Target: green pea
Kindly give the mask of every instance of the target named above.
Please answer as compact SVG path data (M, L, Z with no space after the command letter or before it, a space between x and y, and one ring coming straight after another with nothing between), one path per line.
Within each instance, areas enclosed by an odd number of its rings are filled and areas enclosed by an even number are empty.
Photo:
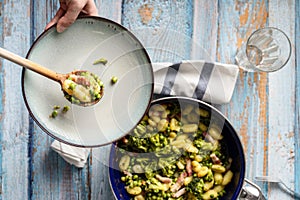
M98 80L98 84L101 88L102 86L103 88L104 84L102 81Z
M76 84L72 83L70 83L69 88L70 90L74 90L76 86Z
M118 80L119 79L115 76L114 75L111 79L111 81L114 85Z
M65 113L71 108L68 106L64 106L62 112Z
M138 179L138 175L134 175L133 178L134 180Z
M55 110L51 113L50 117L52 118L56 118L58 114L57 110Z
M101 97L102 96L98 93L99 94L95 95L96 99L100 99Z

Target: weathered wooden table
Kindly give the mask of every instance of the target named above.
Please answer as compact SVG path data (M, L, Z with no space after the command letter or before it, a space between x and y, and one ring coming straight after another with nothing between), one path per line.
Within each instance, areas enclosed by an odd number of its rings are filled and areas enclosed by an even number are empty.
M234 58L236 51L246 36L259 27L270 26L278 27L288 34L292 44L292 53L291 58L287 65L280 71L268 74L264 73L247 73L240 71L235 91L230 103L217 107L230 119L238 132L243 143L247 161L247 178L254 181L255 176L266 175L279 177L289 186L300 193L300 47L300 17L300 1L296 0L152 0L144 1L136 0L96 0L100 16L108 18L121 23L135 34L146 47L153 62L174 62L186 59L201 59L206 52L211 60L226 63L235 63ZM28 199L45 200L52 199L56 200L71 199L94 199L109 200L114 198L109 185L107 161L109 146L92 149L87 166L82 169L78 169L65 162L60 156L50 149L52 139L41 130L30 118L21 94L21 68L1 58L0 69L0 172L0 199ZM57 10L59 5L58 1L52 0L41 1L35 0L0 0L0 46L12 51L24 57L31 45ZM293 198L283 191L275 184L257 183L269 199L287 200Z

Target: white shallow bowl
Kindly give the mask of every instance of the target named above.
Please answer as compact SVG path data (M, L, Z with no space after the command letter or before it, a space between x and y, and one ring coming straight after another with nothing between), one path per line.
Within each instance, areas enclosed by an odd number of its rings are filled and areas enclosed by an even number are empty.
M104 94L100 102L95 105L88 107L83 107L72 104L64 98L60 85L58 83L29 70L24 69L22 75L22 87L24 100L30 114L36 123L48 134L56 139L68 144L76 146L101 146L112 142L120 138L129 132L135 127L142 118L147 110L151 100L153 91L153 72L149 56L140 42L124 27L112 21L98 17L85 17L79 19L63 33L59 34L54 26L45 32L36 40L28 53L27 58L59 73L68 73L74 70L87 70L98 75L104 84ZM64 114L59 110L57 118L51 118L48 116L52 113L54 105L58 105L62 107L66 105L70 106L70 110ZM105 65L98 64L93 66L94 61L100 58L106 58L109 62ZM119 81L115 84L111 84L111 76L117 76Z

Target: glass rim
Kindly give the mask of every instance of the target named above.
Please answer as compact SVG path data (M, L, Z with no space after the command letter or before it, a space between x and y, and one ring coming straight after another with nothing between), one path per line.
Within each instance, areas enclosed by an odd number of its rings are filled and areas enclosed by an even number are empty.
M257 33L263 30L267 30L270 29L275 30L279 32L287 39L289 48L288 50L289 52L287 57L285 61L280 67L272 70L266 70L259 68L255 68L255 70L263 72L274 72L279 70L283 68L288 62L291 56L292 51L292 47L291 42L289 38L285 32L280 29L279 28L270 26L271 27L262 27L257 29L251 33L246 42L246 46L249 42L249 41L255 33Z

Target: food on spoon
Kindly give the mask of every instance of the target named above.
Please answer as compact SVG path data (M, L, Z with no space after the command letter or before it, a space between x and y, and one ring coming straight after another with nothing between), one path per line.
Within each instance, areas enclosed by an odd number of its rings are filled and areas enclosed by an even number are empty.
M149 112L130 134L117 142L118 150L120 154L119 165L123 175L120 180L124 182L124 187L133 199L175 199L179 200L188 199L218 199L223 196L226 191L226 187L231 181L233 174L230 168L232 160L227 153L226 146L222 139L222 129L218 128L217 122L212 122L210 113L196 106L188 105L181 109L180 104L162 104L151 107ZM189 116L195 116L198 120L193 119ZM212 127L214 128L214 132L209 131ZM206 112L205 116L201 115Z
M89 104L97 101L102 98L104 86L102 81L94 74L87 71L76 71L71 73L63 83L62 88L65 94L65 98L68 99L71 103L81 105Z

